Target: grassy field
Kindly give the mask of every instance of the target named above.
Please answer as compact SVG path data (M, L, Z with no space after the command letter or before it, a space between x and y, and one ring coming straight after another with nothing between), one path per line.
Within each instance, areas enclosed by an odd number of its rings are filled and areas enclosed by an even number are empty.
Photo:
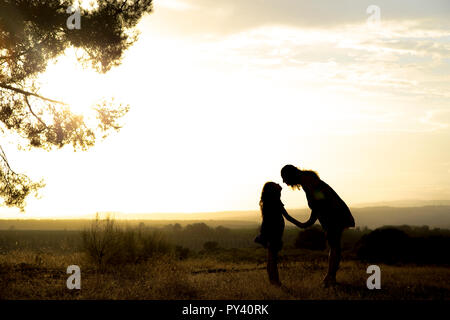
M369 290L366 286L366 269L368 265L355 261L344 261L338 274L338 286L325 289L321 287L321 280L326 270L326 253L313 253L312 258L308 251L297 252L284 252L280 266L280 276L284 286L280 288L272 286L268 282L263 259L264 249L258 249L254 261L234 262L222 255L207 255L186 259L181 261L169 256L163 256L146 262L110 268L101 271L86 258L84 253L61 254L19 250L0 255L0 299L239 299L386 299L390 300L407 299L450 299L450 268L441 266L417 266L411 265L395 266L381 265L381 290ZM66 286L66 267L73 264L81 266L81 290L69 290Z
M344 231L343 244L343 261L337 277L338 285L331 288L322 288L321 281L327 269L327 249L310 244L325 243L319 228L310 228L301 233L296 229L286 229L283 240L285 245L280 253L280 277L283 284L280 288L270 285L266 271L266 250L252 241L258 228L227 229L221 226L210 227L203 223L199 223L183 226L172 224L157 228L145 225L125 227L112 220L92 220L90 227L83 230L0 230L0 299L135 299L234 299L257 300L264 299L331 300L336 299L355 300L448 300L450 296L450 268L444 252L448 245L449 230L402 227L411 236L388 229L383 232L358 229ZM382 259L392 260L389 264L365 262L358 254L359 241L368 235L373 235L379 245L384 242L383 252L390 253ZM381 269L381 290L368 290L366 283L369 276L366 271L370 264L377 264ZM81 289L67 289L66 282L69 276L66 271L69 265L78 265L81 270ZM414 261L409 254L406 260L392 261L393 257L400 257L407 249L412 249ZM381 257L377 246L374 257ZM369 250L374 242L366 241ZM421 251L423 260L418 259ZM421 262L413 265L410 261Z

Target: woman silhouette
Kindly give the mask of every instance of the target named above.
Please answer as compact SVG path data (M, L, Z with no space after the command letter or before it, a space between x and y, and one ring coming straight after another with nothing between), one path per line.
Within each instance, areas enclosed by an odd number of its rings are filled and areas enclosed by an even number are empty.
M287 165L282 168L281 173L284 183L294 188L303 189L307 197L308 205L311 210L311 215L309 219L306 223L302 223L289 216L284 210L284 215L286 219L301 228L306 228L314 224L318 219L325 232L327 241L330 247L328 272L323 280L324 286L327 287L336 283L336 274L339 267L341 256L341 237L344 229L355 226L355 221L347 205L330 186L320 179L316 172L308 170L302 170L292 165Z

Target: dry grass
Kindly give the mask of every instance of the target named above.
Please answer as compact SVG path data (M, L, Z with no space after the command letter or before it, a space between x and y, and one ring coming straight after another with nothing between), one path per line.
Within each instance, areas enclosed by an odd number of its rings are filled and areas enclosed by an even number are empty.
M0 299L171 299L178 297L184 299L194 298L194 293L192 288L188 286L187 275L171 257L160 257L155 261L109 268L100 272L97 266L91 263L89 258L84 254L78 253L67 255L41 256L41 261L34 252L16 251L6 255L0 255ZM69 290L66 286L66 281L69 276L66 272L66 267L74 264L81 267L81 290Z
M284 285L280 289L269 284L264 268L260 266L257 270L247 271L249 266L228 266L229 272L203 273L191 275L190 280L199 293L200 299L288 299L305 300L312 299L316 300L345 299L382 299L387 300L410 299L450 299L450 269L443 267L425 267L405 266L397 267L380 265L382 272L382 290L368 290L366 286L367 275L365 271L368 265L350 261L342 264L338 277L339 284L335 287L325 289L321 287L321 281L326 271L326 263L319 263L299 262L280 266L280 277ZM239 272L240 268L246 270Z
M48 253L42 254L21 250L0 256L0 299L256 299L387 299L391 300L404 299L450 299L450 271L448 267L430 266L423 267L409 266L394 266L380 265L382 286L381 290L367 290L366 285L366 271L367 265L353 261L344 262L338 275L339 284L336 288L325 289L321 288L321 280L326 270L326 261L307 261L287 262L280 265L280 277L284 284L281 288L273 287L268 282L264 264L246 262L240 263L222 262L210 257L177 261L170 257L165 257L137 264L111 268L107 271L99 272L84 254L78 253L65 255ZM66 288L66 267L73 264L79 265L81 269L81 290L70 290Z
M146 261L160 255L164 255L171 254L173 250L171 244L167 241L162 233L155 231L151 231L144 228L125 228L117 226L115 220L108 217L102 220L97 213L96 219L91 222L90 228L86 229L82 232L82 248L91 262L95 264L100 268L107 268L110 266L118 266L131 263L135 264Z

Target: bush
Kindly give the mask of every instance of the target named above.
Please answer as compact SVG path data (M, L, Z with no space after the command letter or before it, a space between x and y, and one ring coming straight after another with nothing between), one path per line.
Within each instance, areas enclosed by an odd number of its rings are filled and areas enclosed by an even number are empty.
M190 252L189 248L186 248L179 245L178 244L175 248L175 256L180 260L184 260L188 258L190 254Z
M166 255L172 253L172 246L159 231L151 231L142 227L133 229L129 228L124 229L115 225L115 221L111 218L101 219L97 215L96 219L92 222L90 228L82 232L82 246L87 255L90 260L100 267L111 265L117 265L142 262L159 255Z
M318 226L313 226L304 230L300 231L295 241L295 247L300 248L312 250L324 250L326 247L326 241L325 234L322 229Z
M397 228L389 227L382 227L362 237L356 246L356 255L361 260L371 262L380 262L389 264L402 263L431 264L450 264L450 256L446 253L450 244L450 237L445 235L434 235L438 231L434 232L430 231L431 236L410 236L404 231ZM414 229L409 227L409 231Z
M409 252L411 243L408 235L404 231L393 228L379 228L366 235L363 236L357 244L357 257L362 260L372 262L382 262L390 264L407 261L409 257Z
M216 251L219 247L219 246L218 242L214 241L208 241L203 244L203 246L204 250L209 252L213 251Z

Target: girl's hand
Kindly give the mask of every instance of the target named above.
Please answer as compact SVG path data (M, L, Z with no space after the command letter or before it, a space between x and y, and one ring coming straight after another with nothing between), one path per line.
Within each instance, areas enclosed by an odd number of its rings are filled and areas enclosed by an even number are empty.
M311 216L307 222L305 223L300 222L289 215L285 209L283 207L282 214L286 219L287 220L295 225L300 228L304 229L314 224L317 219L317 217L313 211L311 212Z

